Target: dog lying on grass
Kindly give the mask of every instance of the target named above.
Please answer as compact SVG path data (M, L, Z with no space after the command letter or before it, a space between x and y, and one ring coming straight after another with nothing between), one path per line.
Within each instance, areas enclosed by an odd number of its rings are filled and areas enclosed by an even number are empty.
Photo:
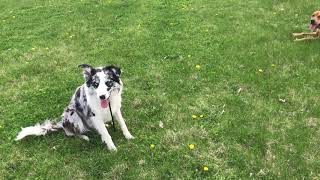
M293 35L295 39L295 41L301 41L306 40L319 39L320 37L320 11L316 11L312 14L309 27L313 32L309 33L293 33Z
M32 135L38 136L47 134L49 132L61 129L69 136L77 136L85 140L89 140L85 133L91 130L97 131L101 136L102 141L106 144L109 150L117 151L117 150L107 129L104 123L112 120L112 113L120 125L120 127L126 139L132 139L134 138L128 130L121 113L121 95L123 88L123 84L120 78L121 70L115 66L110 66L94 68L91 65L83 64L78 66L83 68L83 72L85 83L76 89L75 93L72 97L70 102L63 112L61 121L57 123L52 122L48 120L41 124L37 124L34 126L23 128L21 132L17 135L16 140L20 140L27 136Z

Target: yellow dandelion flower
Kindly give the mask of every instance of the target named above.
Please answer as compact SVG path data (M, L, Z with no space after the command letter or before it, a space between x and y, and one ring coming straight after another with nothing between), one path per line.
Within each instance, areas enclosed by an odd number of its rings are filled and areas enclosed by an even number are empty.
M46 46L45 50L49 50L48 46L47 48Z
M271 67L275 67L276 65L275 64L271 64Z
M150 144L150 149L154 149L155 147L155 145L154 144Z
M203 171L208 171L209 170L208 166L204 166L203 169Z
M200 65L196 65L195 68L199 70L201 67Z
M202 114L201 113L200 118L203 118L205 116Z
M261 73L264 71L261 69L257 70Z
M189 144L188 146L190 150L194 150L195 146L194 144Z
M195 119L197 118L197 115L192 115L192 118Z

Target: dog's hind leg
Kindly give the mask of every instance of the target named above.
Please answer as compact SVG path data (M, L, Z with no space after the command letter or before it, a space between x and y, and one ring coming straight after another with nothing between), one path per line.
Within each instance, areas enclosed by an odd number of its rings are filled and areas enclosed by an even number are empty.
M84 140L89 141L90 140L88 136L84 135L79 135L77 136Z
M120 125L121 131L122 129L123 135L124 135L126 139L134 139L134 136L132 136L127 127L125 123L125 122L124 118L123 118L120 110L119 110L115 112L115 115L116 119Z
M76 134L72 132L69 132L71 131L66 128L64 128L64 131L67 136L76 136L84 140L89 141L89 137L85 135L80 134Z

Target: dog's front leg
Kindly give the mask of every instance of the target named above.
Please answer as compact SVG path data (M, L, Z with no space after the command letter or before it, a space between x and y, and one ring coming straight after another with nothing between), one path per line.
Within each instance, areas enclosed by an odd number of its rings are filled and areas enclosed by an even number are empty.
M309 36L316 37L317 36L317 32L312 32L310 33L303 33L303 36Z
M313 32L309 33L292 33L293 37L298 38L298 37L307 36L311 36L316 37L317 36L317 32Z
M303 38L293 40L296 41L300 41L311 40L318 39L318 37L305 37Z
M104 124L103 119L98 116L96 116L92 119L93 125L94 127L101 136L102 141L107 144L108 149L112 151L116 151L117 149L114 144L110 135L107 130L107 129Z
M134 139L134 135L133 137L130 132L128 130L127 126L126 126L124 118L123 118L120 110L119 110L115 112L115 116L119 124L124 136L125 136L126 139Z
M303 36L305 34L303 33L293 33L291 34L295 37Z
M302 36L309 36L307 35L312 36L316 36L317 34L317 32L312 32L310 33L293 33L294 38L295 37Z

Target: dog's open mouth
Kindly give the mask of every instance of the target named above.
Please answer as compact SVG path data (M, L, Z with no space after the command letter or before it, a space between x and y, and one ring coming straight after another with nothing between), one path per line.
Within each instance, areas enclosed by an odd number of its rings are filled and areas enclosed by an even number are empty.
M310 24L309 27L311 30L316 30L319 26L319 24Z
M109 99L104 99L100 101L100 104L102 108L107 108L109 105Z

